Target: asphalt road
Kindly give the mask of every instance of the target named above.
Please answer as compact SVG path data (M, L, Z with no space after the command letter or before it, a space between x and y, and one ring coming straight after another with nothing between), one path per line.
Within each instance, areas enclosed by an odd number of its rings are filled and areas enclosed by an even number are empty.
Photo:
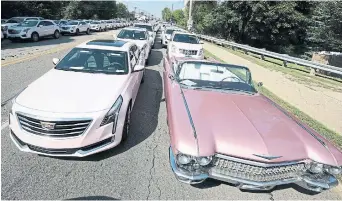
M162 71L162 60L166 50L161 48L160 41L158 37L155 47L152 51L145 75L145 82L141 85L137 100L132 112L132 124L128 140L123 144L113 149L87 158L76 159L47 157L19 152L8 136L9 130L7 126L3 126L1 134L1 150L2 154L1 161L1 189L2 199L23 199L27 200L36 199L42 200L71 199L75 198L82 199L176 199L222 199L226 200L247 199L259 200L300 199L313 199L324 200L341 199L334 190L311 196L307 191L293 185L288 185L280 187L271 192L243 192L229 184L211 180L201 184L193 186L181 183L176 180L170 168L168 154L169 141L168 130L166 123L166 110L163 98ZM68 50L64 50L59 52L46 55L21 63L6 66L1 68L2 76L2 96L9 97L29 84L53 67L51 59L55 57L61 57L66 54ZM3 106L2 113L3 122L6 122L8 113L6 109L10 106L10 102Z

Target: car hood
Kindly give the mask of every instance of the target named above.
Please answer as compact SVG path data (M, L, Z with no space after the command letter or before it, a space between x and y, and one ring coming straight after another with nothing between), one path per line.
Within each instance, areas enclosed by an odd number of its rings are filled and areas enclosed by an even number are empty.
M195 50L199 50L203 48L201 44L196 44L184 43L176 42L172 42L172 44L176 46L176 47L180 49Z
M182 147L189 147L198 146L198 155L203 156L212 155L216 153L265 162L279 162L311 159L325 164L336 165L342 165L342 154L334 146L312 130L299 123L264 96L260 95L229 94L210 91L188 90L184 90L185 97L188 105L197 135L197 144L188 136L182 139L187 139L188 144L184 146L184 140ZM280 157L271 161L255 155L280 156ZM183 124L184 131L189 131L190 124L188 120ZM325 143L326 147L311 135L314 134ZM178 141L181 141L182 136L178 136ZM183 102L182 98L179 98L179 102ZM188 132L187 135L192 135L192 132ZM185 106L179 109L185 110ZM183 135L187 132L185 132L179 135Z
M77 72L67 71L52 69L27 87L16 99L16 103L25 107L42 111L72 113L82 113L99 111L110 108L122 91L122 88L128 80L129 76L127 75L119 75L97 74Z
M1 24L1 26L7 26L8 27L18 25L20 23L4 23L6 24Z

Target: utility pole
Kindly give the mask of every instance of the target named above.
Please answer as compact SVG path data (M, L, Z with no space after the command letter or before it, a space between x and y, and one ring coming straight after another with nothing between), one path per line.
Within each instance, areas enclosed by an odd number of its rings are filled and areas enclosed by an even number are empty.
M173 20L173 4L172 2L172 6L171 17L171 23Z
M188 23L188 29L190 32L190 28L191 29L193 25L192 14L192 0L188 0L190 1L189 10L189 17L187 25Z

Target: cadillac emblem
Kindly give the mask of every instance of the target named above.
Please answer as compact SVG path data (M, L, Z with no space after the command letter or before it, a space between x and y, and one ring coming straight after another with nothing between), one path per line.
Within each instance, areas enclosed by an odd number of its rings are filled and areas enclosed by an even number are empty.
M55 128L55 124L57 123L45 122L40 122L42 128L46 130L52 130Z

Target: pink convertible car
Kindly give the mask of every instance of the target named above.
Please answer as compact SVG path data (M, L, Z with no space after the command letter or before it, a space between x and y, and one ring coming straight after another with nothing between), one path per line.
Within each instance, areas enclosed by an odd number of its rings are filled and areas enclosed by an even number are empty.
M171 167L176 177L180 181L191 184L199 183L209 178L215 179L235 184L241 189L252 190L270 190L278 185L293 183L311 191L319 192L329 189L338 185L337 176L341 173L342 155L340 151L320 135L264 96L258 93L252 83L251 72L245 67L204 60L182 59L172 58L169 60L164 58L164 81L167 110L167 121L169 129L171 144L169 151Z

